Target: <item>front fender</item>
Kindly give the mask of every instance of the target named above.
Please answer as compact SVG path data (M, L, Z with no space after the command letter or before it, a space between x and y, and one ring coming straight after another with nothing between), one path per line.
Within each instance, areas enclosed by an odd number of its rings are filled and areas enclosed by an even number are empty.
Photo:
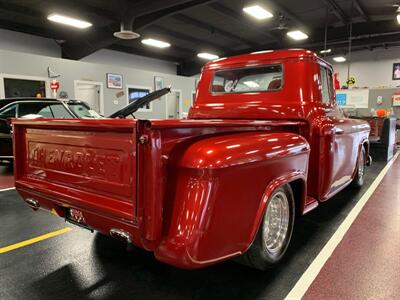
M306 179L307 173L309 146L305 139L297 134L280 132L271 134L266 131L229 134L211 137L195 142L187 147L174 167L173 173L177 176L169 183L168 190L169 197L166 201L165 224L166 229L159 247L155 251L156 257L160 260L179 267L194 268L205 266L243 253L250 246L261 218L270 187L285 183L296 178Z

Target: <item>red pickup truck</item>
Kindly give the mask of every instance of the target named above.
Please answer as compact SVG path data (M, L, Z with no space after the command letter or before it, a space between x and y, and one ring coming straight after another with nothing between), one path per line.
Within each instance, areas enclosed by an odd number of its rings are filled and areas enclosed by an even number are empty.
M303 215L351 184L358 187L363 184L366 165L370 164L368 136L370 128L366 122L347 118L336 104L332 80L332 67L310 50L287 50L283 51L267 51L216 60L204 66L198 88L196 99L187 120L139 120L134 118L89 120L14 120L15 177L17 190L31 207L47 209L73 223L125 241L153 252L158 260L178 267L190 269L203 267L236 257L254 268L265 269L281 260L291 239L295 217Z

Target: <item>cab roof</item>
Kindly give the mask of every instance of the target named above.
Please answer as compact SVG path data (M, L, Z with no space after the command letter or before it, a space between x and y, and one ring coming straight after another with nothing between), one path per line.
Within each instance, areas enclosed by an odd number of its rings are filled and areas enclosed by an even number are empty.
M257 63L266 60L281 60L291 58L309 58L323 60L317 56L317 54L312 51L304 49L287 49L285 50L267 50L255 52L248 54L239 55L225 58L221 58L207 63L204 67L204 69L212 69L219 68L232 65L238 65L252 62ZM325 60L324 62L329 65Z

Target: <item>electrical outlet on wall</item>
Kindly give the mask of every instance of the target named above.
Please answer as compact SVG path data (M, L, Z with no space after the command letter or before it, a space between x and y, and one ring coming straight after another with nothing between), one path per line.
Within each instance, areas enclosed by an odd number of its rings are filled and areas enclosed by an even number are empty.
M381 96L377 96L377 104L380 105L383 103L383 97Z
M114 100L113 102L116 106L117 104L118 106L119 102L118 100Z

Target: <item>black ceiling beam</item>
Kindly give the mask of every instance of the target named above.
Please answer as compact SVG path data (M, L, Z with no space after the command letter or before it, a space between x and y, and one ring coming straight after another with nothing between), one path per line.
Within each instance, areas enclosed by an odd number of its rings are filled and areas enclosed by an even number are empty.
M234 10L219 3L212 3L207 6L209 7L221 14L239 23L243 26L243 25L250 29L250 30L254 31L263 36L266 38L272 39L279 42L276 37L265 29L261 28L255 24L251 22L240 13Z
M40 26L40 23L37 23L37 25L30 25L28 26L24 23L17 22L14 20L22 20L19 18L14 18L8 13L9 18L1 18L2 11L0 8L0 28L12 31L15 31L38 36L45 38L59 40L65 40L77 35L71 32L67 32L63 30L56 28L44 28Z
M345 12L343 10L337 3L335 0L324 0L332 9L332 11L335 15L343 24L347 24L349 20L349 18Z
M238 41L248 46L253 47L259 45L253 41L250 40L237 35L230 32L217 27L198 20L187 16L183 14L177 14L173 16L173 18L186 24L189 24L195 27L201 28L202 29L206 31L218 33L218 34L222 35L227 38Z
M352 47L365 47L369 45L386 44L398 43L400 40L400 32L393 32L393 33L365 35L359 36L354 36L352 39ZM335 49L340 48L346 48L347 50L348 45L348 41L347 37L342 39L332 40L328 40L327 43L328 46ZM321 41L322 42L311 43L301 45L308 49L312 49L319 50L325 43Z
M77 14L83 17L89 17L89 21L94 16L100 17L106 19L111 22L118 20L118 17L114 13L102 8L88 4L87 1L77 0L70 0L66 1L48 1L48 5L47 9L49 13L52 12L59 12L57 11L65 12L67 15L69 12L73 12L75 16Z
M282 4L281 4L279 0L275 0L272 4L273 8L281 13L282 13L282 15L290 19L291 20L306 31L310 31L310 29L309 27L304 20L300 19L300 17L298 16Z
M392 20L387 21L368 22L355 23L353 24L352 35L355 36L378 34L397 32L400 32L398 25ZM335 28L328 28L328 38L331 40L348 38L348 26L343 26ZM317 41L324 40L324 29L319 30L314 32L313 38Z
M177 65L177 75L184 76L192 76L200 73L202 68L205 63L201 61L197 60L191 60Z
M156 25L152 25L152 27L148 28L148 30L153 29L154 29L154 34L158 34L158 33L162 34L166 36L170 36L174 38L194 44L193 50L199 46L213 50L214 50L220 53L217 54L222 54L230 51L230 48L227 48L218 44L200 39L191 35L184 34L170 29Z
M364 20L367 22L370 22L371 21L370 18L365 11L365 10L360 3L360 1L358 0L352 0L354 1L354 5L356 9Z
M171 7L152 13L142 16L134 20L133 27L134 28L145 28L145 27L150 25L157 21L161 18L177 14L180 12L193 7L197 6L206 5L212 2L217 1L215 0L194 0L196 1L192 1Z
M138 30L152 23L162 17L193 7L211 2L211 0L164 0L160 3L159 1L144 1L131 5L127 11L126 15L123 19L131 18L133 22L133 30ZM90 36L83 40L70 42L68 41L62 45L62 49L63 57L66 58L78 60L100 49L108 47L116 42L118 40L113 36L113 32L106 31L106 32L102 34L101 33ZM109 28L113 31L117 30L114 28Z

